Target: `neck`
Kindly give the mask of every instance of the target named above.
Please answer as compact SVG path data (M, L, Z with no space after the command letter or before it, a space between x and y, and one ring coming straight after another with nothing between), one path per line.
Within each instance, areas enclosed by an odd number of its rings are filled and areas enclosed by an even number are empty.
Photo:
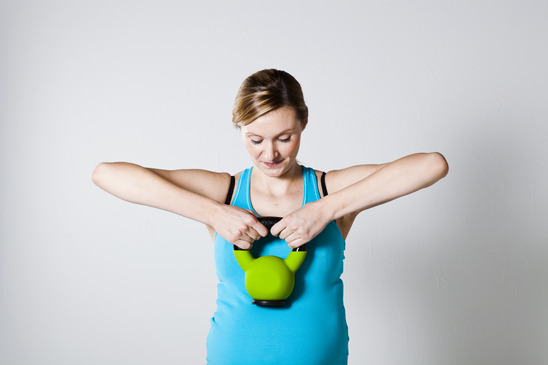
M281 176L277 177L271 177L266 175L259 169L253 169L252 177L254 180L255 186L268 195L283 196L296 189L302 189L301 183L302 177L302 167L296 162L291 169Z

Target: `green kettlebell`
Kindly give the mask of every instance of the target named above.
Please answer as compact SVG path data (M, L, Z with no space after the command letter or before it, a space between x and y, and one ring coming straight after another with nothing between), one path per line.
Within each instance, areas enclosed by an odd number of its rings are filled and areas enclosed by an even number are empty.
M281 306L285 304L294 287L295 277L295 273L299 268L307 255L306 244L292 250L285 260L279 257L270 255L254 258L249 250L244 250L234 245L234 254L238 263L245 273L245 285L248 293L253 299L252 303L257 305L270 307L275 306ZM259 217L258 220L269 229L282 218L277 217Z

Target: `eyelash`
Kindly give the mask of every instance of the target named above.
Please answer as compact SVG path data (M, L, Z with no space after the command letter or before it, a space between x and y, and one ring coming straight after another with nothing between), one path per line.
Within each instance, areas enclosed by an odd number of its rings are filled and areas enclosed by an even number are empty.
M289 138L282 139L278 139L280 142L285 143L289 143L291 141L291 137L287 137ZM262 143L262 140L258 140L258 141L251 139L250 138L251 143L255 145L258 145Z

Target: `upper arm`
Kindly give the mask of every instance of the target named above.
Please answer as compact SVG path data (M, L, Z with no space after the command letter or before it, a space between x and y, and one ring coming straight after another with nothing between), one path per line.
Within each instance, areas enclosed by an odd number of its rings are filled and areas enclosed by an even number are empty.
M230 181L230 174L226 173L219 173L205 170L195 169L165 170L151 168L150 170L170 182L186 190L214 200L218 202L224 203L226 198Z

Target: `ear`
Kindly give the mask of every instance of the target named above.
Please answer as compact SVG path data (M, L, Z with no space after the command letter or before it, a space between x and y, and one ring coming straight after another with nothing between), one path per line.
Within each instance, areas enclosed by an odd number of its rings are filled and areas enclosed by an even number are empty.
M304 131L307 125L308 121L309 120L305 120L301 122L302 130Z

